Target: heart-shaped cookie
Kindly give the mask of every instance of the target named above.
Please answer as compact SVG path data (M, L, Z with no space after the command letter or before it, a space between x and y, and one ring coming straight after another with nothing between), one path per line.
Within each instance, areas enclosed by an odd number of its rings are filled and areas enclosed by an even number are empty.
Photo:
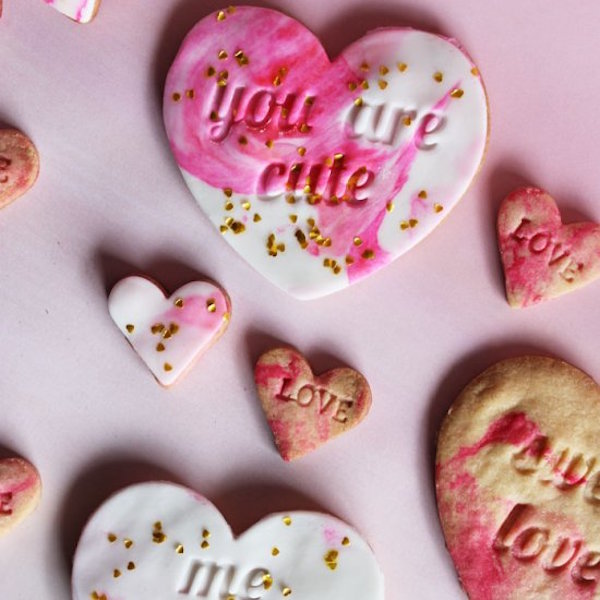
M178 600L202 598L209 600L278 600L285 597L302 600L384 600L383 577L372 552L356 531L337 519L323 514L306 512L294 512L266 517L238 538L234 537L225 519L209 501L191 490L169 483L146 483L132 486L116 494L103 504L87 524L79 542L74 560L72 586L74 600L139 600L143 598Z
M17 458L0 459L0 536L7 533L30 514L38 505L41 494L41 480L35 467L23 459Z
M441 429L437 449L436 483L438 507L447 545L464 588L471 600L573 600L600 598L600 388L589 376L562 361L541 357L522 357L504 361L491 367L469 384L450 409Z
M170 386L191 366L194 361L219 338L228 326L231 313L230 301L224 290L212 283L205 281L191 282L181 287L169 297L154 283L145 277L133 276L119 281L110 292L108 303L110 315L136 352L141 357L160 384Z
M36 182L39 172L39 157L36 149L32 141L20 131L13 129L0 129L0 209L9 204L27 192Z
M88 23L95 17L99 8L101 0L43 0L48 4L71 19L79 23Z
M366 417L371 405L371 391L365 378L355 370L348 368L337 368L318 376L314 375L308 363L300 353L290 348L277 348L267 352L260 357L255 368L255 381L262 406L279 452L284 460L290 461L311 452L323 444L355 427Z
M164 99L164 117L170 145L187 184L202 209L235 250L268 279L299 298L313 298L338 290L372 273L412 247L434 229L465 192L482 162L488 134L487 99L477 68L455 40L411 29L380 29L351 44L332 64L317 38L300 23L276 11L250 6L216 12L198 23L185 40L167 78Z

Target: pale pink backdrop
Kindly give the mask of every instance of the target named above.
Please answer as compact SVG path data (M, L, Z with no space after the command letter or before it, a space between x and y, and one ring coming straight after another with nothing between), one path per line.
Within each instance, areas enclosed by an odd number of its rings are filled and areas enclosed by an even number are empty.
M479 64L491 98L492 132L487 161L475 185L439 229L422 244L377 275L344 292L308 304L292 299L267 283L223 242L195 205L169 153L161 121L161 91L166 72L186 31L220 3L200 0L104 0L97 20L78 27L39 0L5 0L0 27L0 121L22 128L36 141L43 166L37 187L0 213L0 442L2 454L19 453L37 464L44 481L44 500L35 516L0 541L0 598L11 600L55 600L69 597L70 564L74 546L86 518L110 492L132 482L162 477L184 483L213 499L239 533L271 510L318 509L333 513L355 525L371 543L387 576L387 600L463 598L438 525L433 488L434 438L442 416L464 383L497 359L528 352L556 354L600 378L600 282L570 296L522 311L511 310L506 303L494 235L495 212L503 195L524 181L546 187L559 200L565 218L600 220L600 55L597 51L599 2L441 0L275 0L260 4L285 10L314 30L332 56L369 29L386 25L409 25L458 37ZM107 316L106 292L122 275L144 272L172 289L202 274L220 282L231 294L234 313L229 331L173 390L160 389ZM255 396L251 367L259 354L279 341L297 345L319 371L345 363L364 372L375 394L372 413L360 428L294 465L283 464L274 449Z

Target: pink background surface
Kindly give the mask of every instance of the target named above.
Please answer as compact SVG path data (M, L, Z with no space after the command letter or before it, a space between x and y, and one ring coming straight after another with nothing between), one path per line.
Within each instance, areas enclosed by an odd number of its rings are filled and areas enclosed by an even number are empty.
M263 515L276 510L315 509L331 512L356 526L372 544L387 578L387 600L463 598L443 542L435 507L432 466L435 434L441 418L463 385L497 359L529 352L556 354L600 379L598 354L600 282L564 298L521 311L511 310L505 300L494 231L496 209L503 196L521 182L543 186L558 199L565 219L600 220L598 165L600 122L595 101L600 95L597 31L600 7L595 0L564 4L537 0L494 3L471 0L438 1L278 0L263 4L286 11L314 30L332 56L369 29L384 25L410 25L458 37L478 64L490 95L493 133L484 169L466 197L433 235L385 270L340 294L306 303L292 299L262 279L220 239L189 194L169 152L161 120L161 91L166 72L186 31L219 4L201 0L104 0L96 22L78 27L39 0L6 0L0 26L0 121L21 128L33 138L41 154L42 173L33 191L0 213L0 442L3 454L19 453L38 465L44 481L44 501L33 517L0 542L0 597L15 600L68 598L71 556L85 520L110 492L136 481L163 477L187 484L213 500L239 533ZM294 465L285 465L275 452L255 395L251 367L259 354L281 340L300 348L318 371L345 363L358 369L370 380L374 396L373 412L360 428ZM229 291L234 306L228 332L173 390L160 389L107 315L106 292L120 277L139 272L155 277L171 290L200 275L215 279Z

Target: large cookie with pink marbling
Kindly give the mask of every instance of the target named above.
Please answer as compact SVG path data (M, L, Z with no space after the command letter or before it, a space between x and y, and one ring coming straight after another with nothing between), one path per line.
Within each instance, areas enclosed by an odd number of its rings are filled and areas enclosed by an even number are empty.
M201 21L187 36L168 75L164 94L164 119L171 148L191 192L214 225L232 247L269 280L299 298L313 298L344 288L391 262L429 234L464 194L483 159L488 135L488 111L485 91L477 68L456 40L407 28L378 29L352 44L331 62L318 39L300 23L274 10L241 6L213 13Z

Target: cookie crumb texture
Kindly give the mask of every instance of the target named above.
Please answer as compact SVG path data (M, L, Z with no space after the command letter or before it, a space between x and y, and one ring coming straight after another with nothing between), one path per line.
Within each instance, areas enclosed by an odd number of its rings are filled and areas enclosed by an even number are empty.
M236 539L224 518L210 502L191 490L170 483L146 483L127 488L110 498L89 521L80 539L74 560L72 586L74 600L102 599L137 600L141 598L159 598L163 600L182 600L196 598L227 600L280 600L284 597L303 600L384 600L383 575L370 548L357 532L346 524L328 515L306 512L292 512L267 516Z
M0 129L0 209L6 206L27 192L36 182L39 172L39 157L36 149L32 141L20 131L13 129Z
M448 413L439 436L436 466L436 486L438 507L447 545L462 584L471 600L576 600L600 598L600 430L600 388L590 377L576 368L556 359L540 357L522 357L504 361L491 367L467 386Z

